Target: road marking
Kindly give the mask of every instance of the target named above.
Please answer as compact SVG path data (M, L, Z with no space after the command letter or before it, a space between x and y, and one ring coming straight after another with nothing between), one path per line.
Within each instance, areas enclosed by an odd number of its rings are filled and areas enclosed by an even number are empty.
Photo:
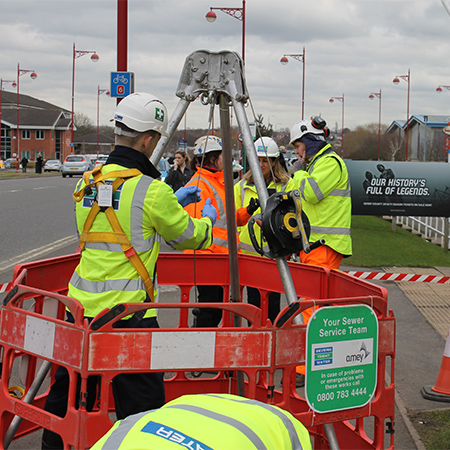
M44 255L48 253L56 250L63 247L74 243L78 241L78 236L69 236L56 241L41 247L22 254L8 260L4 261L0 263L0 273L15 267L15 265L23 263L28 261L32 261L38 259Z

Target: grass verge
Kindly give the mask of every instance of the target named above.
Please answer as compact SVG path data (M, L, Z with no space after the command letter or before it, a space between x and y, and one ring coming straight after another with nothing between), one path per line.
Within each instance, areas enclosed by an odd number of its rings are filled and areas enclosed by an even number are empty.
M450 450L450 410L436 410L432 411L428 411L413 413L409 415L412 423L419 434L424 445L427 450Z
M352 229L353 255L343 260L342 264L360 267L390 267L394 266L417 267L434 267L439 266L450 267L450 253L445 253L442 248L425 240L398 226L394 234L391 223L376 216L352 216Z

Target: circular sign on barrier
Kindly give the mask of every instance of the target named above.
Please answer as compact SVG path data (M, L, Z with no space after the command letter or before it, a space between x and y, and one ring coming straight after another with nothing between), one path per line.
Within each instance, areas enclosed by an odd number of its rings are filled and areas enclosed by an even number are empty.
M316 412L323 413L353 408L362 407L370 401L375 391L377 378L378 324L378 320L374 310L365 305L353 305L351 306L323 307L316 310L308 323L306 342L306 365L305 396L310 407Z
M443 128L443 133L447 135L450 135L450 124L449 124Z

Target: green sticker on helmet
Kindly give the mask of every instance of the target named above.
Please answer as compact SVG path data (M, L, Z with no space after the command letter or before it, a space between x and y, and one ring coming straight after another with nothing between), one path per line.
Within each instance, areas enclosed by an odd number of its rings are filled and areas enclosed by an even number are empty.
M159 108L155 108L155 119L159 121L164 122L164 110Z

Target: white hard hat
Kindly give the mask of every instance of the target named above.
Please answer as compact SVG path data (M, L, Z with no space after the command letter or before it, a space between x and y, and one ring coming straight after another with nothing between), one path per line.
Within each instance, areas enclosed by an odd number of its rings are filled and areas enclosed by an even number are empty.
M328 128L326 126L326 121L320 117L315 117L311 120L304 120L294 125L291 130L290 135L290 144L292 145L297 140L308 134L314 134L318 140L325 140L325 137L328 136L329 132Z
M258 157L270 157L277 158L280 154L278 146L274 140L269 137L262 137L254 142Z
M150 94L141 92L137 92L129 95L122 100L118 105L111 121L122 123L130 129L139 132L144 132L153 130L164 136L168 136L166 131L168 120L166 107L158 98ZM128 134L116 126L115 134Z
M194 154L196 156L204 154L215 151L222 151L222 142L220 138L216 136L202 136L195 141Z

